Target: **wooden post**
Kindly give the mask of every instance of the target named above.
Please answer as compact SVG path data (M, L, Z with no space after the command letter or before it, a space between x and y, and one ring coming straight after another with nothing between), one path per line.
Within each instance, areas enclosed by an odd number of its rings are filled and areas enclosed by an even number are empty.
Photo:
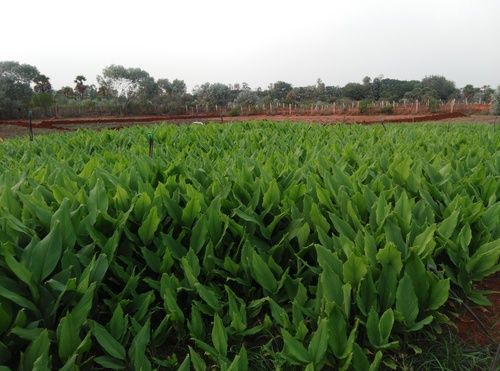
M336 102L334 102L333 105L333 113L335 116L336 110Z
M149 152L149 156L152 157L153 157L154 140L153 135L152 133L148 133Z
M418 113L419 106L419 102L417 98L415 105L416 109L415 107L415 113Z

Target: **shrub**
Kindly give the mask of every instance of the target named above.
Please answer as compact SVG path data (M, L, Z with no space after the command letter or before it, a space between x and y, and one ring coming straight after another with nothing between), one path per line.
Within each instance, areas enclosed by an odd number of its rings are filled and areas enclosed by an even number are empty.
M241 114L240 109L239 107L233 107L228 113L228 115L233 117L235 116L239 116Z
M361 100L359 104L359 112L360 114L364 114L368 113L369 109L371 105L371 101L367 100Z
M394 110L392 105L389 105L382 107L380 110L381 113L384 114L390 115L394 113Z
M492 114L495 115L500 115L500 86L499 86L493 96L492 102Z
M429 98L429 112L435 113L439 111L439 108L440 102L438 99L434 98L430 97L432 98Z

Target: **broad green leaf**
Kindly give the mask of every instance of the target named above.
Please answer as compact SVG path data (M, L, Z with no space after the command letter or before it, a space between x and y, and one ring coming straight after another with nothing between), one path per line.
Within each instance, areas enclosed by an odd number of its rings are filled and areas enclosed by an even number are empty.
M58 353L60 358L66 362L74 353L80 344L81 340L79 336L80 329L78 325L74 319L71 313L61 319L57 329Z
M367 266L364 259L353 254L351 254L347 260L343 265L343 272L344 280L352 284L352 286L356 288L367 273Z
M451 215L442 221L439 225L437 229L438 233L446 239L449 239L453 233L456 227L458 221L459 211L455 210Z
M120 360L126 360L126 352L124 347L103 327L96 322L92 322L91 329L92 327L92 332L97 341L106 352L109 355Z
M277 282L273 274L268 265L255 250L252 255L252 271L255 279L267 292L272 293L276 292L277 286Z
M138 229L138 233L143 243L146 244L150 243L153 238L156 231L159 225L161 220L158 213L156 206L153 206L150 210L146 218Z
M442 306L448 299L450 283L450 279L442 279L431 283L429 296L428 301L428 309L432 310L436 310Z
M264 193L263 198L262 205L265 210L270 210L278 206L280 201L280 190L278 185L275 180L274 180L269 183L267 190Z
M47 236L39 242L31 247L31 258L30 267L36 282L40 282L46 279L56 268L62 253L62 238L61 223L57 220L53 225L53 227Z
M328 320L324 318L319 321L317 329L313 334L308 348L308 352L312 357L315 365L320 365L324 358L327 350L329 338Z
M283 352L289 357L300 364L307 364L312 361L312 358L302 343L290 335L290 333L284 329L281 329L281 333L283 338L284 348Z
M224 326L221 319L217 313L214 318L214 322L212 330L212 343L214 344L214 348L222 355L225 357L227 354L227 345L228 347L227 341L228 341L226 328Z
M403 277L399 282L396 295L396 310L401 314L404 321L409 327L416 322L415 321L419 312L418 301L417 297L415 293L413 284L410 277L405 273Z
M149 371L152 369L151 364L146 354L147 347L150 341L150 324L149 319L140 329L134 338L128 352L129 357L132 361L134 369L138 370Z

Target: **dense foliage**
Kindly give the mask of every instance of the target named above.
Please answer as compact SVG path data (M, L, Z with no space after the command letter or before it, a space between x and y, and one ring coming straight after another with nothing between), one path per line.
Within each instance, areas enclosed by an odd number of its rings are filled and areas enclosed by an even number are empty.
M321 106L335 102L344 105L350 105L352 101L376 101L395 102L420 100L421 102L442 101L458 98L472 102L490 102L493 91L488 85L478 88L468 85L460 90L456 88L454 83L441 76L429 76L419 81L413 80L409 81L385 78L381 76L375 78L365 77L362 83L349 83L344 86L328 86L319 78L313 86L295 87L285 81L278 81L269 85L266 89L251 89L247 83L238 84L207 83L195 86L192 92L188 93L184 81L178 79L170 80L163 78L155 79L146 71L139 68L128 68L118 65L108 65L97 79L98 86L88 84L85 76L77 75L74 81L75 86L65 86L54 92L47 76L40 74L36 67L15 62L0 62L0 118L25 118L30 107L36 117L52 116L69 117L86 115L131 114L179 114L189 112L213 112L222 110L241 109L246 113L259 112L272 105L290 104L296 107Z
M500 133L490 126L371 126L320 126L264 122L223 125L155 127L154 157L148 157L147 129L139 127L117 131L87 131L6 141L0 145L0 364L23 370L59 368L66 370L108 368L203 370L213 364L223 370L268 369L293 365L315 371L327 366L333 369L376 370L382 365L393 366L392 353L397 349L409 350L408 334L418 331L438 330L448 321L444 307L451 287L477 303L487 304L486 298L472 284L499 269L500 239L500 188Z

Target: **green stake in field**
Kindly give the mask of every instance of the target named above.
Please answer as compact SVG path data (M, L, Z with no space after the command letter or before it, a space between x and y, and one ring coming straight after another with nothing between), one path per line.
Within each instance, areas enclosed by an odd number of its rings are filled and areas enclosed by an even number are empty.
M149 156L152 157L153 157L154 139L154 134L152 132L148 132L147 135L149 147Z
M32 111L31 108L28 112L29 120L29 131L30 141L33 141L33 136L32 119Z

